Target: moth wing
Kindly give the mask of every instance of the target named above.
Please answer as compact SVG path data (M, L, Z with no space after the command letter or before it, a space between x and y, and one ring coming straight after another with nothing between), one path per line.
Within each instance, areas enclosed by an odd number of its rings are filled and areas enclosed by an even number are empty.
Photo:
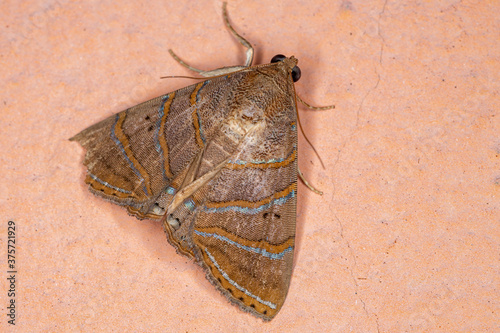
M230 301L239 305L242 309L266 320L272 319L278 312L284 303L289 286L292 270L295 234L297 179L297 141L295 101L292 94L286 92L275 97L284 108L285 116L272 118L264 131L255 136L247 136L239 147L219 173L190 196L169 216L165 217L164 225L171 243L178 248L179 252L188 251L206 271L207 277ZM213 160L217 158L211 155L209 142L203 160ZM205 163L210 166L218 163Z
M244 310L266 319L272 319L281 308L285 300L289 287L292 272L296 221L296 162L292 161L290 167L282 171L240 169L238 173L223 171L211 189L207 191L208 199L201 206L194 224L193 235L197 258L207 270L207 277L222 293ZM258 186L269 186L273 191L260 190L260 194L253 190L259 190Z
M297 175L297 141L295 93L289 72L279 63L241 71L202 82L154 99L122 112L88 128L72 138L88 150L84 162L88 169L86 180L92 192L128 208L129 212L139 217L159 218L164 214L162 221L170 241L180 253L192 257L206 270L208 279L231 301L247 311L266 320L272 319L283 305L288 289L292 271L295 230ZM257 128L264 122L263 130L238 138L238 133L248 126ZM265 110L265 116L236 126L235 121L255 117L260 110ZM186 198L171 213L163 214L176 202L176 198ZM195 185L197 186L187 198L180 194Z
M209 140L212 132L226 116L223 112L228 109L218 105L224 102L224 91L220 88L224 77L201 82L153 99L114 115L82 131L69 140L77 141L87 150L84 163L88 170L85 181L93 193L117 204L127 206L128 212L140 218L161 218L165 211L165 207L171 197L169 186L185 169L202 149L204 140Z

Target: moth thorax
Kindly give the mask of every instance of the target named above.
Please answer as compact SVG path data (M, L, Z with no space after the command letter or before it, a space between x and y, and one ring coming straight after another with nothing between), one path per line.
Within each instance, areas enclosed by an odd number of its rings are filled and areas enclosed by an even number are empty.
M240 142L245 137L259 133L263 130L265 126L264 113L261 109L254 107L245 107L235 112L233 116L228 119L224 127L226 135L236 142Z
M264 114L263 110L259 108L252 105L246 107L244 107L240 109L240 116L242 119L246 121L255 123L261 120Z

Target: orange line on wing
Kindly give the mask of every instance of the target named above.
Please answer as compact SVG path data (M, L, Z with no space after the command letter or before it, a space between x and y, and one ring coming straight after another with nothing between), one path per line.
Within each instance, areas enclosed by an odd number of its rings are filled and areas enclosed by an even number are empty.
M128 138L123 131L122 126L127 116L127 112L125 111L118 114L118 118L114 128L114 133L117 139L121 144L123 150L130 161L140 174L140 175L144 180L144 184L141 184L146 187L148 195L153 192L151 192L149 175L147 171L140 163L135 157L130 147L130 144Z
M262 163L248 162L243 164L235 163L228 163L227 168L231 169L236 170L247 168L265 169L270 168L278 168L286 166L295 161L296 157L296 149L294 149L290 155L289 156L289 157L282 161L278 162Z
M268 204L274 200L285 197L293 191L296 191L296 185L297 187L296 181L289 186L283 190L261 200L256 202L252 201L240 200L221 202L207 202L205 207L209 209L212 208L220 208L234 206L248 208L257 208L264 205Z
M166 120L168 116L172 102L175 96L175 92L170 94L170 95L167 101L165 102L163 112L163 116L161 120L159 131L159 135L158 139L161 147L164 153L164 164L165 176L169 178L173 178L173 175L170 169L169 160L169 152L168 147L165 136L165 128Z
M193 124L195 128L195 132L196 140L199 146L203 148L205 146L204 145L201 134L200 122L196 107L193 107L193 109L192 114L193 120ZM194 106L197 102L197 95L200 90L206 83L206 81L197 84L190 97L190 102L192 106Z
M263 249L270 253L280 253L289 248L294 246L294 237L290 237L282 243L278 244L273 244L265 240L253 241L244 238L218 227L196 227L195 230L206 234L215 234L226 238L234 242L244 246L249 247Z

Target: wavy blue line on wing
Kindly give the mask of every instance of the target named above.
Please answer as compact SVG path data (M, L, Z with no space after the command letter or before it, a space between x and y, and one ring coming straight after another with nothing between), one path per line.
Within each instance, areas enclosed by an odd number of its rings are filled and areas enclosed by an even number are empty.
M195 210L196 206L195 202L190 198L189 198L184 201L184 206L190 210L191 212Z
M115 190L123 193L130 194L133 192L126 190L122 189L112 185L105 181L92 174L89 172L88 174L91 178L105 186Z
M224 236L214 233L208 233L196 230L194 230L194 233L200 236L205 237L212 237L220 240L230 244L247 251L256 253L268 258L275 259L282 259L285 253L293 251L293 247L289 247L279 253L272 253L262 248L246 246L232 240Z
M167 186L166 193L167 193L171 195L175 195L176 191L176 189L170 186L168 188Z
M239 212L245 214L255 214L266 210L275 205L282 205L286 203L289 199L295 197L295 190L294 190L284 197L279 198L275 199L268 203L255 208L242 207L238 206L229 206L225 207L213 208L204 207L204 212L209 213L221 213L226 212L231 210Z

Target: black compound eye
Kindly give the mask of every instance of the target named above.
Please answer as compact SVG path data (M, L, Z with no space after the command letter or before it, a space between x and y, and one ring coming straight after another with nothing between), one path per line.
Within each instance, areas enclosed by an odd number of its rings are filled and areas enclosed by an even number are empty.
M283 56L285 55L280 54L276 55L271 59L271 63L275 63L281 61L282 61L287 57Z
M292 70L292 78L294 82L296 82L300 79L301 75L301 71L299 67L298 66L294 66L294 68Z

